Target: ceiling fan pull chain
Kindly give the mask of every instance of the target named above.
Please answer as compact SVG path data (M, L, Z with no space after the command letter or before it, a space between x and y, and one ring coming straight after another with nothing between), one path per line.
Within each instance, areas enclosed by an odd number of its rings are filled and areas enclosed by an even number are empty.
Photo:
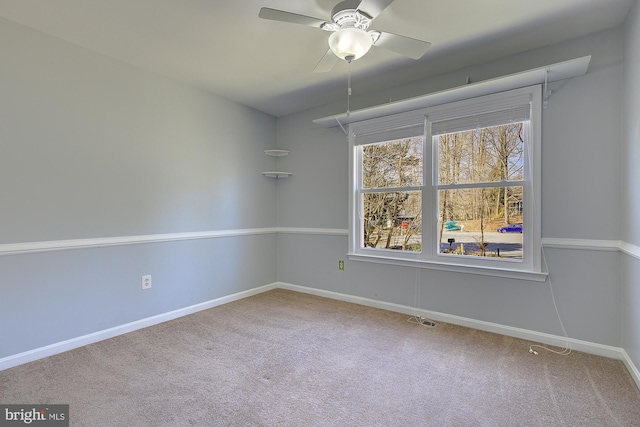
M348 80L347 101L347 110L346 114L348 118L350 114L350 98L352 93L351 82L351 61L348 61Z

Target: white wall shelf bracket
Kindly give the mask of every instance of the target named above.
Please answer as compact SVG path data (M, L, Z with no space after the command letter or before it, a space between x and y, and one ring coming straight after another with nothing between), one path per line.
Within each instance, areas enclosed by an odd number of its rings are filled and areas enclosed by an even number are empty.
M338 124L344 133L344 134L348 136L348 132L347 131L340 121L338 117L335 118Z

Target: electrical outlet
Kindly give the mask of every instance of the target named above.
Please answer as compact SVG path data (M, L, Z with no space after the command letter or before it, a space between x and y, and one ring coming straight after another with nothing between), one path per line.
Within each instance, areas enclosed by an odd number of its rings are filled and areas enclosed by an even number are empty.
M147 289L151 289L152 285L152 276L150 275L145 275L143 276L142 277L142 288L143 290Z
M339 265L339 269L340 271L344 271L345 269L345 264L344 260L340 260L338 261Z

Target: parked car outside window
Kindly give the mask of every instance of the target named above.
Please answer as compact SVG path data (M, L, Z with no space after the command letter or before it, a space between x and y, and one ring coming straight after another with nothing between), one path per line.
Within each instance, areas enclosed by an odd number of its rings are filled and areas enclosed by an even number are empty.
M522 233L522 223L518 223L520 224L511 224L498 228L498 232L503 233Z

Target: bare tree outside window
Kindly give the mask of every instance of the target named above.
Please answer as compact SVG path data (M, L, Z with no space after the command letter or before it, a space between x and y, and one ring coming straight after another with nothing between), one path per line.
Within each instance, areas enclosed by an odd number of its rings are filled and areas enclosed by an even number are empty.
M363 243L365 247L401 250L406 251L421 251L422 219L422 196L419 188L423 182L423 138L417 137L399 140L366 145L362 147L362 182L363 194L362 207L363 229Z
M438 147L439 249L441 253L466 255L497 256L522 259L523 188L520 184L524 178L524 151L523 122L435 136ZM453 246L448 239L455 239L457 244Z
M540 205L542 86L530 86L459 100L452 94L451 101L418 109L356 121L349 124L350 195L349 200L349 256L356 260L387 264L412 265L421 268L468 272L509 277L540 279L541 266Z

